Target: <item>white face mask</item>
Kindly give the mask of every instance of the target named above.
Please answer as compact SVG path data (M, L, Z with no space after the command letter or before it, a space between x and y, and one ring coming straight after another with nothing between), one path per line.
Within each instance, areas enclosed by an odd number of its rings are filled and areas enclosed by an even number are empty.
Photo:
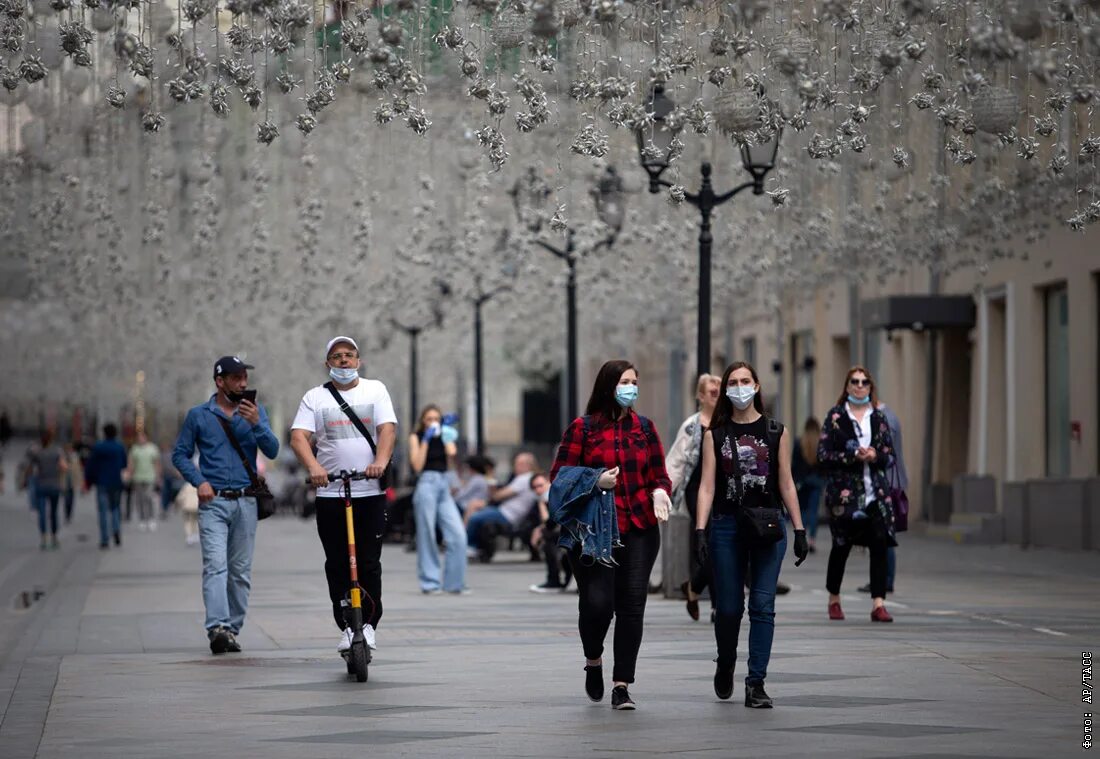
M727 396L737 409L741 410L745 410L751 405L756 394L756 390L754 386L748 385L738 385L734 386L727 386L726 393Z

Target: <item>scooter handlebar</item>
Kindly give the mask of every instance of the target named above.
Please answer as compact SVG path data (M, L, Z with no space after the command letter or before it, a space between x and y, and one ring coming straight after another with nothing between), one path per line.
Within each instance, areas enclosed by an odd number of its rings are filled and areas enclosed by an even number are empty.
M347 471L342 469L340 472L329 472L327 478L330 483L346 479L350 481L355 480L364 480L371 479L363 472L356 470ZM312 478L307 477L304 484L312 485Z

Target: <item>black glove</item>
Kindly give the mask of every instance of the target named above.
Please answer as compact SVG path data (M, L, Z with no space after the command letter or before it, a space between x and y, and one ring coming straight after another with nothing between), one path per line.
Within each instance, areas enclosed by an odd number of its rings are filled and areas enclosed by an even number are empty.
M700 566L706 566L709 562L709 549L707 533L705 529L698 529L695 531L696 539L696 558Z
M806 559L809 553L809 548L805 529L796 529L794 532L794 552L797 559L794 566L798 567Z

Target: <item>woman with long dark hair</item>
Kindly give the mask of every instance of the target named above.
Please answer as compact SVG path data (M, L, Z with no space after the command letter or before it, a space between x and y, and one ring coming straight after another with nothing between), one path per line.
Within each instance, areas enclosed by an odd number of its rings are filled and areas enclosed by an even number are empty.
M585 468L599 472L596 486L602 491L612 491L620 543L612 549L611 561L604 563L582 558L581 546L574 547L567 555L579 588L579 630L586 659L586 692L592 701L602 701L604 688L602 662L605 638L614 615L617 619L614 636L613 709L630 710L636 708L627 688L633 681L642 636L649 577L660 546L659 522L668 520L671 486L664 464L664 451L653 423L633 410L638 394L638 372L628 360L606 361L597 375L584 417L574 419L565 432L551 472L552 482L563 467Z
M442 426L442 412L438 406L428 404L420 413L416 429L409 437L408 445L410 464L418 477L413 497L414 512L416 517L418 578L422 592L428 594L444 591L455 594L465 592L465 582L467 542L462 517L451 494L448 474L457 453L453 428ZM445 565L441 568L436 536L437 523L441 529L446 550Z
M884 605L887 577L887 547L896 545L893 508L886 471L894 454L892 439L887 421L878 405L873 378L865 367L853 366L847 373L841 394L835 406L826 415L818 447L818 459L826 477L825 499L830 518L832 541L827 573L828 613L831 620L845 619L840 603L840 590L847 559L853 545L867 546L870 553L871 594L873 599L871 620L875 622L893 622Z
M784 426L766 416L756 369L746 362L736 362L727 367L721 379L722 391L703 441L702 472L697 506L696 525L701 565L709 559L713 570L712 589L717 601L715 631L718 657L714 681L715 695L724 700L732 695L739 632L745 605L745 582L749 587L748 605L750 621L748 671L745 681L745 706L753 708L771 708L773 702L764 689L774 634L774 610L778 578L787 543L785 526L778 510L784 503L794 528L796 567L808 556L808 546L792 474L790 437ZM709 538L705 532L710 520Z

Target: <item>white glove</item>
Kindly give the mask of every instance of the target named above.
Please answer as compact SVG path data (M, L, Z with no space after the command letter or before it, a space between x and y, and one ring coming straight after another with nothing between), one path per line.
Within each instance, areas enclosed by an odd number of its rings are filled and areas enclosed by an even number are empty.
M654 508L657 519L661 522L668 522L671 507L671 501L667 492L662 489L655 489L652 495Z
M617 479L619 472L619 467L615 467L611 469L605 470L601 473L597 482L597 486L602 490L608 491L614 489L617 483Z

